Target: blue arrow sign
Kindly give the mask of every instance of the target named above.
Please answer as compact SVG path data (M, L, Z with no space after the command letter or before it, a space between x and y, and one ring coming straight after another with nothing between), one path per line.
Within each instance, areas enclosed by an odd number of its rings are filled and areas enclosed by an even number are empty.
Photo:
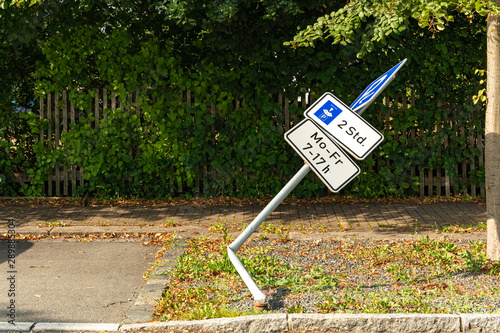
M407 59L405 59L399 63L377 79L370 84L353 103L350 107L353 111L359 114L363 113L366 108L372 103L394 78L396 74L399 70L405 63Z

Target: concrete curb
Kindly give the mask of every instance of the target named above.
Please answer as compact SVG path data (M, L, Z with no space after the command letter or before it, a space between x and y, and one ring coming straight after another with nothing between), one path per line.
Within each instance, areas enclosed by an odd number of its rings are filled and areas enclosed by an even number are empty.
M176 239L171 247L163 255L160 261L154 269L145 285L142 288L136 300L127 313L125 318L122 323L127 324L141 322L149 322L152 318L153 310L156 304L156 300L160 299L170 276L166 272L170 269L175 266L177 262L177 258L181 256L184 252L186 247L184 241Z
M242 332L279 332L288 330L287 314L269 314L267 315L260 315L229 318L211 319L207 320L158 322L138 324L122 325L120 330L124 331L128 331L140 329L165 329L188 330L219 331Z
M22 332L31 331L32 328L35 324L35 322L15 322L15 324L14 325L7 322L0 322L0 332Z
M120 324L110 323L36 323L30 332L51 331L67 332L82 331L105 331L118 332Z
M490 332L500 332L500 314L463 314L459 315L447 314L266 314L261 315L189 321L151 322L129 324L95 323L18 323L14 326L6 322L0 322L0 332L82 332L126 332L140 330L169 329L174 330L195 330L227 332L256 332L269 333L287 331L303 331L356 332L360 333L371 332L405 333L430 332L463 333Z
M267 314L269 315L246 316L242 317L189 321L158 322L122 325L119 331L129 331L149 329L203 330L208 331L251 332L313 331L348 332L392 332L397 333L437 332L456 333L483 332L500 332L500 314L464 314L460 315L446 314Z
M472 332L474 333L478 332L500 332L500 314L482 315L484 314L464 314L460 316L462 320L462 332Z
M461 328L460 317L456 315L440 314L436 315L430 314L323 314L292 314L288 316L289 329L295 331L305 331L303 330L318 331L355 332L442 332L461 332Z

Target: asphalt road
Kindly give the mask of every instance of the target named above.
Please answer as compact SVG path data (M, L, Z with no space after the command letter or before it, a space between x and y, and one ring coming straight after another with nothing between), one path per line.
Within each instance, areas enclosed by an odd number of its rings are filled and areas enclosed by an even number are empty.
M79 242L72 240L55 239L51 240L25 241L17 240L14 273L8 262L8 241L0 241L0 322L9 322L8 307L13 298L15 305L15 322L52 322L115 323L121 321L133 303L144 283L141 278L154 262L154 255L159 247L141 245L140 241L132 239L95 240L91 242ZM15 296L9 295L12 285L15 290Z

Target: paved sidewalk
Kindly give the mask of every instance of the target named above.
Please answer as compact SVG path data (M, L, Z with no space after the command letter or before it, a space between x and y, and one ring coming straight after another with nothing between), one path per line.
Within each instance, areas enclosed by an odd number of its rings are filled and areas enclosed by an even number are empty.
M16 253L14 270L9 269L9 263L4 256L7 252L7 241L0 241L0 290L3 294L0 298L0 322L8 321L7 311L10 300L15 300L15 322L66 322L99 323L120 322L126 315L143 288L144 282L141 278L155 261L155 255L160 246L143 246L135 239L101 240L90 242L80 242L72 240L48 239L36 241L18 241L15 248ZM7 298L10 282L12 282L14 294ZM16 277L11 281L7 280L10 275Z
M214 225L226 226L232 231L241 230L253 220L263 209L264 205L233 206L187 205L145 206L96 206L92 207L17 205L19 206L0 207L0 226L5 225L8 218L14 218L16 226L16 231L20 233L29 233L52 234L76 232L103 232L107 230L115 232L156 232L190 228L198 232ZM308 232L314 231L323 232L354 231L391 232L428 231L456 225L464 227L476 226L480 223L486 222L486 208L484 203L435 203L427 204L399 203L389 204L367 203L365 204L316 204L307 206L289 205L280 205L264 223L271 223L275 226L284 225L296 230Z

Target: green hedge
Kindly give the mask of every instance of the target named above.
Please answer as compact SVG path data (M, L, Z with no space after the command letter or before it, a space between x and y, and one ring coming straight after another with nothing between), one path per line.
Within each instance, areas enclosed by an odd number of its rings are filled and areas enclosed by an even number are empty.
M319 43L313 48L291 48L282 44L292 39L298 24L309 24L323 11L305 2L295 11L285 7L260 5L244 0L230 18L215 18L198 7L183 12L188 21L162 22L162 27L152 27L157 17L148 25L142 21L123 21L111 26L95 17L89 27L75 23L62 27L64 33L52 34L39 42L43 58L38 64L35 74L38 94L68 90L69 100L80 110L87 110L78 123L62 136L63 145L51 150L40 141L33 146L30 158L20 156L9 137L2 137L3 157L1 174L8 175L15 167L28 173L33 181L21 188L0 185L0 195L16 192L22 195L42 195L43 184L56 163L67 168L74 164L84 166L86 183L74 195L86 193L100 197L163 197L172 195L235 196L275 195L304 163L283 140L281 105L277 104L276 95L281 94L293 101L310 91L315 99L324 91L331 91L348 105L372 81L405 57L409 60L386 91L387 96L401 103L385 106L381 97L362 116L382 131L382 120L377 115L392 112L391 129L385 132L385 142L360 164L363 172L343 193L365 197L418 195L419 179L414 169L443 169L460 185L461 176L454 171L462 161L479 158L480 151L471 147L469 138L483 133L484 113L473 111L472 98L482 87L481 69L485 68L485 24L456 17L455 28L435 34L420 29L416 23L361 59L356 59L357 45L334 45ZM131 109L126 97L139 87L140 116L120 110L106 110L107 121L101 118L99 128L93 127L92 104L97 87L115 91L126 109ZM294 196L303 197L327 194L325 187L311 173L294 191ZM23 121L31 127L24 133L26 138L49 126L47 121L40 121L36 110ZM468 168L469 176L477 185L484 181L484 171ZM401 108L403 94L411 101L410 90L415 94L415 107ZM291 105L291 118L302 119L303 109ZM193 99L179 103L181 91L192 91ZM419 134L416 140L408 139L412 128ZM78 13L90 18L94 9ZM196 192L198 180L202 180L201 193ZM325 11L340 5L333 2ZM130 156L129 149L141 151ZM442 148L446 136L450 141ZM183 193L176 191L182 183ZM175 189L172 193L171 178Z

